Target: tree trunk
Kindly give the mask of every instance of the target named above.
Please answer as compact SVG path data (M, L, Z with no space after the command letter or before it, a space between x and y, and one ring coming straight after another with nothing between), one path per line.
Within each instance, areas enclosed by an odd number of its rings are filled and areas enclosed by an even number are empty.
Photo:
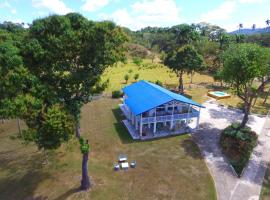
M48 159L47 154L45 148L43 148L44 161L43 164L46 165L48 164Z
M183 80L183 72L180 72L179 75L179 93L182 94L184 93Z
M269 96L270 90L270 86L269 89L263 102L263 106L265 104Z
M253 107L254 107L257 101L258 97L256 97L254 102L252 106Z
M80 189L83 190L88 190L90 187L91 186L90 181L88 174L88 157L89 153L88 152L83 154L82 167L82 177Z
M247 123L249 118L250 110L251 103L252 101L251 102L247 102L247 100L245 101L244 110L244 116L240 126L242 128L244 128L246 124Z
M191 73L190 76L190 82L192 85L193 81L193 73Z
M264 92L265 85L265 81L263 76L261 79L261 86L259 88L259 92Z
M79 138L80 138L80 122L76 122L76 131L75 129L76 133L76 137Z
M17 124L19 135L22 136L21 129L21 125L20 120L21 119L17 118Z
M2 117L1 119L1 123L4 124L5 121Z

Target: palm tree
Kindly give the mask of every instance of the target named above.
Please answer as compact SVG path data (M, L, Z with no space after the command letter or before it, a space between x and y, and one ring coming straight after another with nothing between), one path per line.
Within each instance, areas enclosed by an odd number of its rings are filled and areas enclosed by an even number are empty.
M240 32L240 31L243 27L243 23L239 23L238 27L239 25L239 34Z
M270 24L270 20L268 19L265 21L267 25L268 27Z

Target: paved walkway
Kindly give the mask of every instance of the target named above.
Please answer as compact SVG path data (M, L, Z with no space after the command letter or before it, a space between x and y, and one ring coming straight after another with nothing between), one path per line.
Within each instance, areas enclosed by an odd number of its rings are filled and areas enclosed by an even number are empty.
M242 118L241 112L221 107L214 103L208 102L204 104L206 107L201 114L201 123L202 129L193 135L195 141L196 141L200 148L212 175L216 186L217 194L219 200L258 200L268 161L270 160L270 120L268 117L267 119L255 116L251 116L248 125L259 134L258 144L255 148L250 160L241 178L237 178L230 166L223 156L219 148L218 143L220 135L220 131L234 121Z

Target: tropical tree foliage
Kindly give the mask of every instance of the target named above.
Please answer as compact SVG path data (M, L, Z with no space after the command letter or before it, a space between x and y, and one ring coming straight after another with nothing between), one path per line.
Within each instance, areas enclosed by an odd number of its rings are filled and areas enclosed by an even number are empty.
M80 137L80 127L79 123L80 119L80 111L83 104L89 102L96 86L100 81L100 76L106 67L124 59L123 44L126 40L125 36L119 28L110 22L96 22L89 21L81 15L74 13L63 16L54 15L43 19L35 20L30 28L28 37L23 48L22 53L24 58L25 64L34 75L36 76L54 92L58 102L63 102L76 121L76 136ZM46 100L51 105L51 99L49 96Z
M196 50L190 45L186 45L175 51L169 52L166 58L165 59L164 64L174 71L179 78L179 91L180 93L184 93L183 80L183 76L184 72L191 73L191 74L195 71L200 71L203 67L203 60L202 56L198 54Z
M35 20L28 30L22 33L15 31L13 32L8 29L1 29L0 36L2 42L0 44L0 89L1 93L6 94L0 97L0 114L5 117L18 117L22 119L26 122L28 129L24 131L22 137L26 140L35 142L40 149L56 149L64 142L68 141L73 134L76 126L76 135L80 137L79 126L81 106L91 100L91 96L103 89L108 83L101 84L100 77L105 68L113 64L118 61L124 61L125 57L124 52L124 44L127 39L121 28L117 27L114 23L108 21L100 22L93 22L88 20L79 14L71 13L64 16L54 15L41 19ZM90 186L87 168L87 159L84 158L89 154L83 154L82 179L81 189L86 189Z
M262 82L264 83L256 84L256 80L260 77L265 76L268 71L270 66L268 61L270 54L269 50L254 44L239 44L230 46L223 54L223 60L222 79L226 82L232 87L239 98L243 100L244 104L244 116L241 125L242 128L246 125L252 104L258 93L263 84L267 84L270 80L269 77Z

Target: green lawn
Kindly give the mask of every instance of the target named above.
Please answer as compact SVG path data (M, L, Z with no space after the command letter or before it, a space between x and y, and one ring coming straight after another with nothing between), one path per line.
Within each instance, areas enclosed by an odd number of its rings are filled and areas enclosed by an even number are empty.
M88 192L78 192L77 189L80 183L81 171L81 156L76 139L55 152L49 152L49 158L50 162L47 166L42 165L43 159L42 154L32 145L25 146L18 141L9 138L17 132L15 121L9 121L4 124L0 124L0 199L53 199L57 200L66 199L131 199L199 199L204 200L216 199L216 195L213 181L196 145L191 139L189 135L180 136L145 142L133 142L120 121L121 117L120 112L117 106L119 100L113 100L109 98L102 98L92 102L84 107L82 117L82 133L90 142L90 150L89 171L94 187ZM117 156L121 153L126 153L130 159L136 159L137 163L137 168L126 171L113 172L113 163L117 161Z
M150 60L145 59L143 65L139 67L130 61L126 64L120 63L114 66L107 69L104 73L102 77L103 80L110 80L109 88L105 91L109 93L114 90L119 90L125 86L134 82L135 81L133 77L137 72L140 76L139 79L146 80L154 82L158 80L162 82L165 86L172 89L178 87L178 79L175 74L166 67L160 63L156 63L152 64ZM190 77L186 73L184 76L184 83L185 91L188 95L192 96L192 99L200 103L202 103L209 98L207 96L207 92L210 90L219 90L226 91L231 94L231 98L218 101L222 104L240 108L243 105L241 100L236 96L232 94L232 91L227 91L226 89L219 87L219 83L215 83L212 77L206 74L200 74L196 73L193 78L193 82L194 83L190 84ZM259 97L255 106L251 110L252 112L262 114L266 114L270 108L270 96L268 100L264 106L262 103L264 99L262 95L261 97ZM127 85L124 79L125 74L129 74L130 79L129 79ZM267 91L267 87L265 91Z
M270 166L268 163L268 169L267 169L263 184L261 192L260 197L261 200L269 200L270 198Z

